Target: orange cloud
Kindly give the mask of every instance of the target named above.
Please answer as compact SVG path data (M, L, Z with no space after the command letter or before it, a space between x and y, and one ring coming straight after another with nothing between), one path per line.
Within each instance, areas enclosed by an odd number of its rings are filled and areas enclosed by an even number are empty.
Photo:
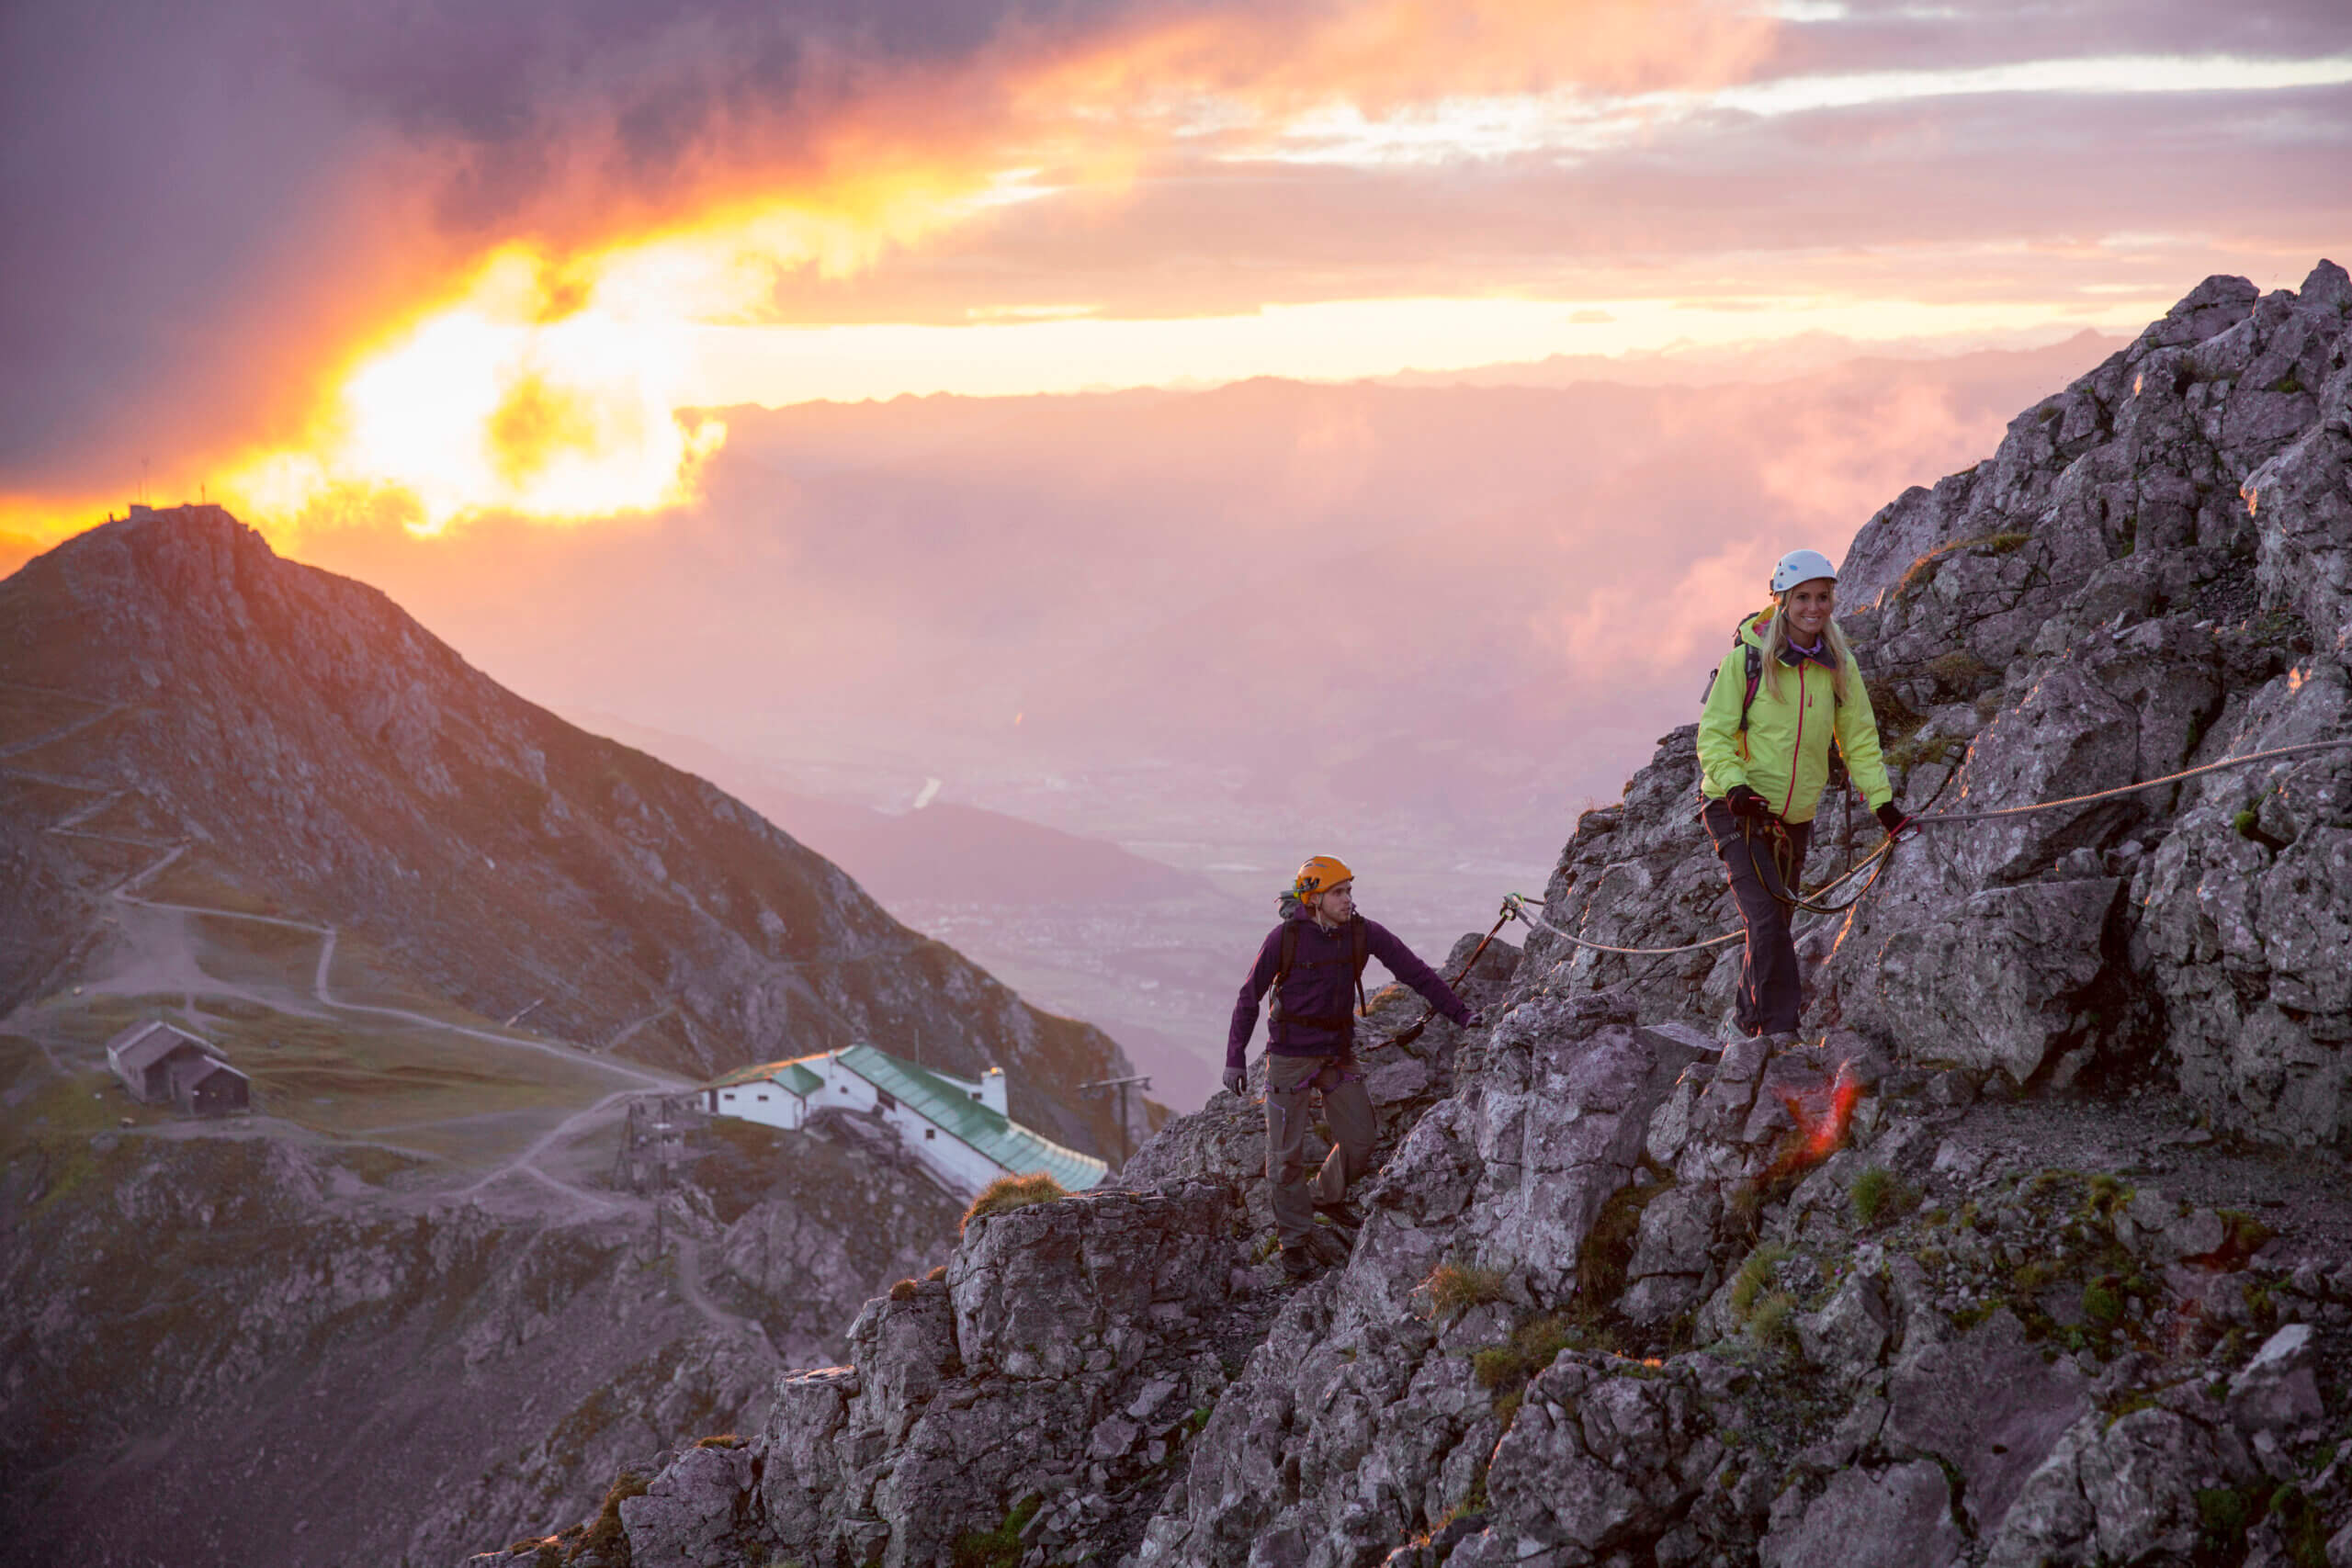
M1736 78L1768 54L1778 25L1757 8L1693 0L1375 0L1372 4L1266 7L1158 22L1035 76L1023 98L1101 105L1158 106L1184 94L1211 94L1276 109L1344 99L1371 114L1438 98L1582 86L1614 92L1714 85Z
M1589 86L1611 91L1715 83L1747 69L1770 46L1770 21L1710 0L1381 0L1317 3L1174 13L1148 4L1057 37L1030 20L1001 21L975 46L906 59L815 36L793 57L790 91L768 91L722 33L650 22L625 57L564 60L537 98L500 76L424 92L400 73L447 66L399 55L432 43L356 29L329 62L345 87L411 120L406 138L367 137L338 202L341 243L313 243L282 295L248 310L238 360L205 400L180 394L156 414L168 434L165 472L209 480L267 526L390 505L428 530L485 510L567 519L672 506L692 495L695 470L724 433L673 417L692 398L683 364L694 327L772 317L780 278L847 276L1012 203L1054 189L1119 193L1146 164L1209 127L1278 131L1282 117L1340 103L1370 115L1459 96ZM61 534L73 525L60 507L35 530Z

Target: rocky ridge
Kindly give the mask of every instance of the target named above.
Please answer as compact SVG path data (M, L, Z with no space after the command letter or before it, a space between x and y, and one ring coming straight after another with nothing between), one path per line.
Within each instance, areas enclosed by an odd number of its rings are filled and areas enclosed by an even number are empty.
M2352 1200L2343 1166L2352 748L2035 817L1931 831L1854 910L1807 933L1811 1033L1794 1051L1712 1041L1736 958L1601 955L1540 931L1489 979L1491 1029L1368 1050L1385 1105L1381 1163L1346 1267L1291 1290L1267 1267L1251 1109L1227 1097L1169 1124L1129 1167L1130 1188L977 1220L940 1279L903 1283L858 1319L850 1366L786 1376L765 1426L735 1446L682 1453L595 1532L529 1541L474 1562L1185 1564L1262 1568L1679 1568L1684 1564L2351 1564ZM1993 459L1889 506L1855 540L1840 587L1906 798L1974 810L2087 793L2255 749L2345 735L2352 538L2352 279L2324 262L2295 294L2212 278L2108 364L2020 416ZM1546 892L1548 925L1616 945L1670 946L1723 930L1729 905L1690 814L1695 769L1688 729L1669 734L1619 804L1581 818ZM1365 1032L1398 1038L1413 1009L1391 995Z

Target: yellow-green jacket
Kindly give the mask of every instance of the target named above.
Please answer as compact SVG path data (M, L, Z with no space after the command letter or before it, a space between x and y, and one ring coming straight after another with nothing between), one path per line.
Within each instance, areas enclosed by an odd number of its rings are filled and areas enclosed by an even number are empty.
M1770 679L1759 681L1749 713L1745 744L1737 732L1746 682L1746 646L1764 651L1771 609L1742 624L1739 639L1719 667L1707 696L1698 728L1697 750L1703 773L1702 789L1707 798L1721 798L1742 783L1764 797L1776 816L1791 823L1811 821L1827 779L1829 745L1834 737L1850 776L1872 809L1893 799L1873 712L1858 664L1849 656L1846 661L1846 696L1837 702L1826 647L1820 660L1802 656L1794 666L1782 663L1776 695Z

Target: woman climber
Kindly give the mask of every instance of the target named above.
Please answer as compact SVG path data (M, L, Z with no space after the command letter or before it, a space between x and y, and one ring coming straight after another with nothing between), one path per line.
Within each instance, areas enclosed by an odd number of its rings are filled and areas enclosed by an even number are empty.
M1833 739L1853 781L1890 837L1908 821L1893 801L1873 712L1857 661L1834 619L1836 572L1827 557L1801 548L1782 557L1770 580L1774 604L1741 624L1732 649L1711 681L1698 728L1697 750L1702 771L1701 818L1723 861L1746 928L1746 948L1732 1021L1741 1033L1794 1039L1801 1010L1800 981L1790 923L1815 812L1828 775L1828 750Z

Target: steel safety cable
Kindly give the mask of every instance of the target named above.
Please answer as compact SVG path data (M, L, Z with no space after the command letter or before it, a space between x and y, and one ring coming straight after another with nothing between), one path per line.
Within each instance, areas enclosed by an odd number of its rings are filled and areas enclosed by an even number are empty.
M2352 747L2352 735L2327 740L2264 750L2108 790L2018 807L1978 812L1951 812L1916 816L1905 820L1905 829L1972 822L2023 816L2094 803L2236 767ZM1522 922L1585 950L1628 956L1663 956L1702 951L1745 938L1745 927L1695 942L1662 947L1631 947L1596 942L1566 931L1531 911L1526 895L1507 894L1505 903ZM1891 836L1878 850L1808 896L1816 898L1859 873L1887 852L1899 839ZM1783 898L1789 906L1826 916L1849 909L1861 895L1833 909L1811 909L1808 905ZM1948 785L1959 773L1956 769L1943 783Z
M1505 896L1506 908L1527 924L1584 949L1629 956L1663 956L1704 950L1745 938L1745 926L1703 941L1669 947L1640 948L1599 943L1566 931L1529 911L1527 896L1515 893ZM1899 840L1890 835L1880 846L1836 876L1814 888L1805 897L1815 900L1876 865L1868 884L1848 904L1828 908L1817 908L1809 903L1781 897L1782 903L1822 917L1843 912L1867 894L1891 862L1891 851ZM1932 799L1942 793L1940 785Z
M1917 816L1910 822L1921 827L1988 820L2029 815L2089 804L2172 784L2208 773L2258 762L2352 747L2352 736L2279 748L2229 758L2163 776L2097 792L2018 807L1971 812L1951 812Z
M1513 917L1507 896L1501 912L1489 931L1477 943L1466 960L1446 983L1449 989L1463 983L1505 924ZM1366 1050L1386 1045L1409 1044L1419 1036L1436 1015L1436 1007L1428 1005L1419 1019L1394 1035L1367 1043ZM1357 1016L1369 1017L1368 1006Z

